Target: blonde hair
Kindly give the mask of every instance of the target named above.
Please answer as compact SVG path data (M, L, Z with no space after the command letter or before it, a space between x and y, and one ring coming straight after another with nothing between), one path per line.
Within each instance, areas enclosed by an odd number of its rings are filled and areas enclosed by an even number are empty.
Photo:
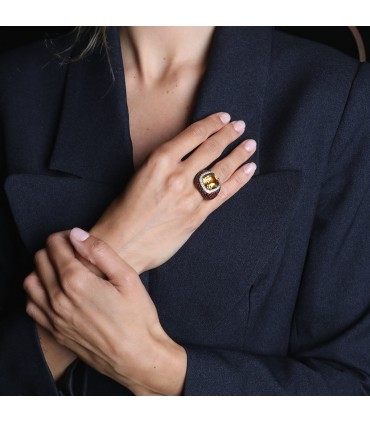
M76 26L67 34L73 35L74 37L72 44L64 50L60 52L55 52L56 56L64 63L71 63L83 59L98 49L101 51L104 50L113 80L115 79L108 52L109 48L107 33L108 33L108 27L88 27ZM74 48L77 43L81 43L82 49L75 55L73 57L65 55ZM52 39L45 40L46 43L52 43Z

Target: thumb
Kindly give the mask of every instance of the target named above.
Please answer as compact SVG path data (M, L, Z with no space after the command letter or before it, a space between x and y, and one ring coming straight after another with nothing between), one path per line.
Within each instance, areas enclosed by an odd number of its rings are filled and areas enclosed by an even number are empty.
M87 232L79 228L73 228L70 232L69 237L72 244L76 250L81 256L99 269L107 277L109 281L116 285L114 282L121 281L130 274L134 273L137 276L136 272L130 265L120 258L120 257L110 246L100 239L93 236Z

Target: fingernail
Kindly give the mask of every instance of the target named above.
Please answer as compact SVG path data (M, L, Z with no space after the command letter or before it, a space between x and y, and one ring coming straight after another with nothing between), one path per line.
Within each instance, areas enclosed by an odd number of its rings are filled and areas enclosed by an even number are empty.
M247 172L248 174L254 172L256 168L256 164L253 162L249 162L251 163L248 163L243 167L246 174Z
M89 233L79 228L73 228L71 231L70 236L74 238L76 240L81 242L86 240L90 235Z
M248 151L250 152L251 151L255 150L256 146L256 141L252 139L245 141L244 144L244 148Z
M237 121L233 124L233 125L236 131L240 132L244 130L245 128L245 122L241 120Z
M220 118L223 123L227 123L229 122L231 118L230 114L226 113L221 113L219 116Z

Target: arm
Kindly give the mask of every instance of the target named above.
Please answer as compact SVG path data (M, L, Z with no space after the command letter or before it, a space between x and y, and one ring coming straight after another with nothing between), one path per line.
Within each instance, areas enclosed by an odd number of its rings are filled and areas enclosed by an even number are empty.
M229 122L230 116L222 120L223 114L216 113L188 127L176 137L160 147L136 173L122 194L117 197L90 231L94 235L106 242L139 273L149 268L155 267L175 254L207 216L212 211L237 192L251 177L253 173L246 173L243 168L235 169L253 154L256 145L250 142L248 150L244 142L228 156L216 165L214 169L224 183L222 191L217 198L210 203L204 202L191 183L195 173L213 158L216 159L218 154L232 141L237 138L245 130ZM39 331L46 358L54 377L58 377L73 358L65 349L57 348L57 343L43 331ZM85 266L98 275L102 276L99 269L82 257L78 256ZM199 148L185 163L180 160L195 147ZM158 239L161 239L161 249L157 249ZM55 277L51 274L47 279Z
M136 394L147 395L177 395L181 393L186 367L186 351L168 336L161 326L155 306L136 272L104 242L78 229L74 229L68 234L64 232L54 234L48 241L48 252L57 271L58 277L50 279L47 272L48 264L38 254L37 263L38 273L33 272L24 280L24 287L29 295L26 312L42 327L52 334L58 343L70 349L84 361L101 373L112 378ZM75 251L98 268L105 275L104 279L87 269L75 255Z

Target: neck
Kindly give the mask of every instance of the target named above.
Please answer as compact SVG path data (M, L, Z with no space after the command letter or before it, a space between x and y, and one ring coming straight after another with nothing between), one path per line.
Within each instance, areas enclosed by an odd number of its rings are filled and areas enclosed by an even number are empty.
M169 27L149 26L132 26L128 27L120 27L120 36L122 53L125 69L136 73L143 82L148 83L158 81L175 73L180 69L189 68L201 70L205 68L208 51L215 28L214 26L194 26L190 27L182 26Z

